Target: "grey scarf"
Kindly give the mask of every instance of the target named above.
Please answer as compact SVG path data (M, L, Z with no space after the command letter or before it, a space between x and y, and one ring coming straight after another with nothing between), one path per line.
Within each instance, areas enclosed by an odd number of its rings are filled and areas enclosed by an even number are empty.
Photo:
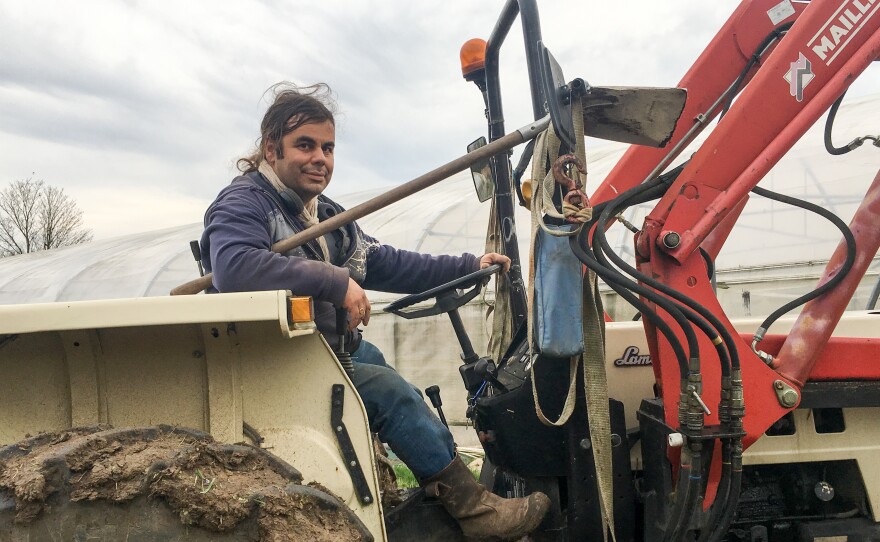
M287 193L295 197L299 197L295 192L283 184L271 166L265 160L261 160L259 164L258 171L265 176L276 190L280 193ZM317 212L317 198L313 198L308 202L303 202L304 206L303 212L298 217L306 229L319 223ZM317 240L323 254L324 261L330 262L329 250L325 239L322 235Z

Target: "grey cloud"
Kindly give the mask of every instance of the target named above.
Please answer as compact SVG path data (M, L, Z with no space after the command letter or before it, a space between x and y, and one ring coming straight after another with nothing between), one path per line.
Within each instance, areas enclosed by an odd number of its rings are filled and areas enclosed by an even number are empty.
M108 161L124 161L137 154L139 164L161 163L165 171L176 168L187 175L186 182L156 173L156 183L169 191L211 196L229 179L217 178L238 155L248 152L258 134L258 124L267 104L263 92L277 81L328 82L339 97L337 176L332 190L344 194L346 184L406 181L463 153L464 145L486 131L482 99L477 89L460 77L458 49L468 37L489 37L504 2L351 2L336 0L313 3L266 0L219 1L209 5L183 1L173 5L133 1L96 4L107 8L101 17L59 17L52 12L73 9L59 0L49 0L39 21L12 13L0 21L0 64L0 131L39 141L54 141L81 148L90 157L97 151ZM696 0L669 0L664 22L613 19L613 9L593 2L541 2L543 33L570 77L580 76L599 84L676 82L721 21L693 21L692 9L704 14L733 10L734 0L717 1L718 8ZM508 131L531 119L518 22L502 50L502 82ZM100 25L118 25L104 42L86 41ZM117 176L116 186L135 183L149 171ZM1 156L28 151L0 148L0 175L8 177ZM85 172L72 172L71 178L90 178Z

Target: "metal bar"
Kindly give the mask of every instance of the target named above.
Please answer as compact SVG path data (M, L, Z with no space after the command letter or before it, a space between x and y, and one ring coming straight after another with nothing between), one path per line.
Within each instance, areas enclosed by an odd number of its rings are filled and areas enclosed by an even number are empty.
M549 126L550 120L549 115L541 119L441 166L419 177L392 189L382 194L277 243L271 247L274 252L283 253L374 212L433 185L482 161L501 151L506 151L523 142L533 138ZM212 272L200 278L176 287L171 291L171 295L179 295L196 294L210 287L212 283Z
M375 502L361 464L357 456L356 451L343 421L345 387L341 384L333 384L331 391L332 406L330 423L337 440L358 499L361 504L366 506Z
M878 297L880 297L880 275L877 280L870 295L869 300L866 306L866 310L872 310L877 308Z
M508 0L487 43L485 62L486 84L485 94L488 117L489 141L493 141L504 135L504 122L499 73L499 58L500 48L518 14L521 16L526 50L526 57L534 116L538 119L544 116L544 101L540 78L539 57L537 47L542 38L536 0ZM495 181L495 211L501 226L505 254L513 260L508 276L510 283L510 298L512 317L512 329L516 330L527 318L527 308L525 287L522 277L522 266L515 225L511 170L507 152L494 156L490 161Z

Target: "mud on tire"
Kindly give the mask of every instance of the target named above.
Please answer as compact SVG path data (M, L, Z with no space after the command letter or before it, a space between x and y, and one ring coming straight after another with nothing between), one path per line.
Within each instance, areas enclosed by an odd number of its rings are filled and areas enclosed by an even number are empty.
M299 471L265 451L248 446L216 443L207 433L167 426L117 429L99 426L43 434L0 449L0 540L125 540L129 541L184 540L286 541L303 540L314 541L373 540L365 526L342 501L317 484L303 485Z

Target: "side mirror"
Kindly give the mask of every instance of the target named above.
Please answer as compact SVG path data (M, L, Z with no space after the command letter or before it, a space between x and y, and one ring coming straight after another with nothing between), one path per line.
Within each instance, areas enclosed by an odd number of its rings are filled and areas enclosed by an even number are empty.
M476 193L480 202L485 202L493 197L495 189L495 184L490 165L488 160L484 160L471 166L471 173ZM467 146L468 153L472 152L486 145L487 141L485 137L480 137Z

